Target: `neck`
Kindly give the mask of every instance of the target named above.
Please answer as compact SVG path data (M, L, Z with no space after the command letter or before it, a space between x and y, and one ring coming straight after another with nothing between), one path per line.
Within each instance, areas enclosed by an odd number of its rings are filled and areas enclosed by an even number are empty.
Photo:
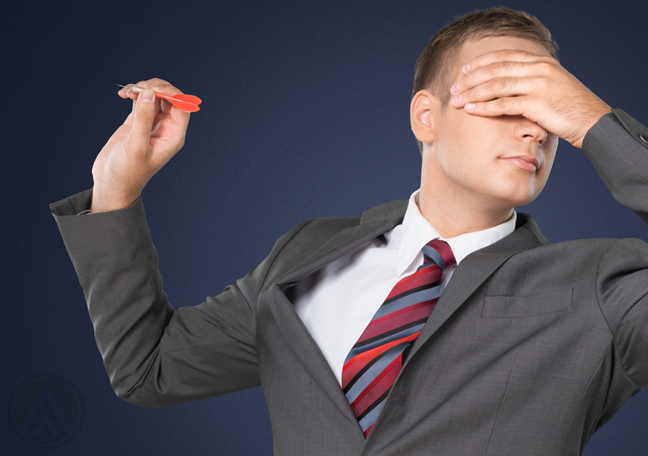
M513 215L513 207L507 207L501 208L489 206L479 199L470 198L458 191L451 191L454 189L438 189L431 186L422 181L421 187L418 197L418 206L421 214L438 232L442 237L446 239L472 232L481 231L493 227L510 220Z
M511 208L505 211L495 213L476 210L466 210L454 205L450 206L443 204L439 204L438 200L430 197L423 193L422 188L419 197L419 209L422 215L437 231L442 237L446 239L472 232L481 231L493 227L510 220L513 215L513 209Z

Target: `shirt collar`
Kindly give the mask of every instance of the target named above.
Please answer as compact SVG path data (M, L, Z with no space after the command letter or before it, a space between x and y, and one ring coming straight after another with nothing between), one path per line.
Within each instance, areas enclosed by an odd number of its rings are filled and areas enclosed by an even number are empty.
M467 233L448 239L442 238L437 231L422 215L418 207L418 195L421 189L417 189L410 197L407 209L403 220L398 255L397 275L401 275L413 262L426 244L434 239L443 239L450 245L456 260L457 265L467 256L471 253L494 243L512 233L515 229L517 214L514 209L513 215L509 220L498 225L481 231Z

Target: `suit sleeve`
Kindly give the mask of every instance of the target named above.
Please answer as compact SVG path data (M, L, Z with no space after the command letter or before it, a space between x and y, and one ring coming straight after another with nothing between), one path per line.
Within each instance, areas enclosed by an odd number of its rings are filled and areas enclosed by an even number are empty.
M648 385L648 289L648 245L639 239L623 239L613 243L599 261L596 282L596 291L599 304L612 333L622 368L634 384L641 390ZM644 222L648 223L648 128L621 110L615 109L612 113L605 115L590 130L583 141L583 150L616 200L636 213Z
M595 168L597 172L613 196L618 202L634 211L644 222L648 224L648 128L620 109L614 109L612 113L606 114L592 127L583 140L583 151Z
M158 255L151 238L141 198L130 207L121 210L89 215L75 215L90 207L92 192L88 190L50 205L84 292L97 343L112 385L118 397L134 404L150 407L161 407L220 395L260 385L256 347L256 301L273 260L289 239L308 222L302 223L278 240L269 256L243 278L200 305L173 309L162 287L162 279L158 266Z
M612 333L621 366L628 377L639 390L648 386L648 319L648 245L639 239L623 239L615 242L603 255L598 266L596 285L597 299Z

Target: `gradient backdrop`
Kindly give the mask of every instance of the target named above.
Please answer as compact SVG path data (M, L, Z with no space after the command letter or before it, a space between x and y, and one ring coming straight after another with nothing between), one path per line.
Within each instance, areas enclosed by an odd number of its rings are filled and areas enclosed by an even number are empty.
M223 397L161 409L147 409L127 404L114 395L97 349L81 288L47 204L92 186L91 169L95 156L131 110L131 102L118 98L116 86L158 76L203 99L202 110L192 115L184 148L146 187L143 198L170 300L175 307L199 304L248 272L268 254L277 238L301 221L318 216L355 216L382 202L407 198L419 186L420 156L409 126L409 102L415 60L432 35L455 16L498 4L487 1L249 1L176 2L4 1L0 7L1 148L0 161L2 200L2 290L0 412L0 453L14 455L204 455L271 455L272 439L267 405L259 388ZM561 63L611 106L621 109L648 125L648 2L642 1L509 1L504 5L534 14L548 26L559 43ZM553 173L542 196L521 211L531 213L552 242L591 237L637 237L648 241L648 229L634 213L615 202L583 154L561 140ZM68 380L84 403L79 431L61 447L47 450L31 447L13 428L19 411L15 402L22 383L40 373ZM636 395L591 441L585 455L645 455L648 441L648 394ZM57 428L49 422L43 422L41 432Z

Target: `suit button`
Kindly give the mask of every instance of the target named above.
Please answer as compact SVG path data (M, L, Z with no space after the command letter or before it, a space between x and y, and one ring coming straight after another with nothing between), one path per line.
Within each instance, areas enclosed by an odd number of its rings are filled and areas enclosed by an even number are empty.
M644 134L640 134L639 137L641 141L645 144L648 144L648 136L647 136Z

